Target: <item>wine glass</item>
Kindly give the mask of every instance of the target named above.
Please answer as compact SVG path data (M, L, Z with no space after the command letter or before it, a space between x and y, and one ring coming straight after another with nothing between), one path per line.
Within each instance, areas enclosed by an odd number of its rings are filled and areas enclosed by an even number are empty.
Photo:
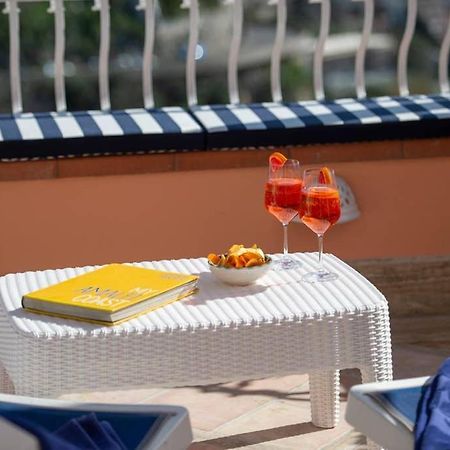
M318 271L305 274L303 280L311 283L318 282L332 281L338 278L337 274L329 272L324 268L322 259L323 253L323 237L325 233L330 227L336 223L340 216L340 199L335 176L333 170L326 167L319 169L306 169L303 175L302 198L299 215L303 223L311 229L318 236L319 252Z
M300 263L288 255L288 226L292 219L298 214L301 198L301 189L302 183L301 178L300 165L298 160L288 159L281 163L278 161L269 161L269 171L268 180L265 186L265 206L267 210L281 222L284 232L283 257L279 260L274 262L274 270L285 270L299 267Z

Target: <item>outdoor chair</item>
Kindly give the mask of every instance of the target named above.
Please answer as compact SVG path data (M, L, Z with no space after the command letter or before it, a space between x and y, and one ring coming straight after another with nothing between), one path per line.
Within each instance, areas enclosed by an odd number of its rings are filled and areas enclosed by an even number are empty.
M353 427L384 448L391 450L412 450L414 446L414 427L417 409L423 386L430 377L421 377L378 383L370 383L355 386L351 388L346 412L346 420Z
M37 398L4 394L0 394L0 432L2 436L0 440L0 450L6 450L28 448L35 448L28 446L20 446L21 442L30 443L30 435L21 429L10 425L16 420L25 421L50 433L61 427L72 419L94 412L99 421L107 421L128 450L186 450L192 441L192 431L187 410L181 406L121 404L103 404L79 403L68 401Z

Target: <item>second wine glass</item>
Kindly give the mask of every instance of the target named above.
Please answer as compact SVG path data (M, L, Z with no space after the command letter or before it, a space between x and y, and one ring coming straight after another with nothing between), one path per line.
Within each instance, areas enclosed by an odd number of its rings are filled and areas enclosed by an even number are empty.
M303 176L302 199L301 205L299 211L299 215L303 223L317 235L319 247L318 260L318 267L317 271L308 273L304 275L303 280L311 283L318 282L332 281L338 278L337 274L327 271L323 265L323 236L328 229L337 222L340 216L340 199L335 176L333 170L323 166L321 169L306 169Z
M288 225L297 214L300 206L301 198L301 190L302 184L299 160L287 159L281 164L277 161L269 161L269 173L268 180L265 186L265 208L280 221L283 226L284 234L283 257L274 263L274 269L279 270L285 270L299 267L300 263L289 256L288 243Z

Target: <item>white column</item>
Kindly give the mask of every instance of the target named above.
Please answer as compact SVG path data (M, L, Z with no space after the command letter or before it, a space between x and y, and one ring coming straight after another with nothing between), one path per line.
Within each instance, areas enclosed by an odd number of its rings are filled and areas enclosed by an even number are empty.
M450 15L449 19L446 32L441 46L439 57L439 81L440 89L442 93L447 94L450 92L449 86L448 75L448 64L449 60L450 40Z
M330 0L309 0L310 3L321 3L321 16L320 31L315 50L313 66L314 80L314 89L316 100L320 101L325 99L323 80L323 70L324 50L326 41L329 34L330 21L331 11Z
M187 100L189 107L198 104L197 96L196 75L196 52L198 43L199 27L199 11L198 0L182 0L181 8L185 9L189 9L189 38L187 55L186 66L186 82Z
M271 85L272 99L274 102L278 102L282 101L281 76L281 61L285 37L286 31L286 23L287 15L286 0L269 0L269 5L277 5L277 23L275 39L271 57Z
M20 11L17 4L17 0L9 0L5 2L4 13L9 15L9 60L10 82L11 102L13 114L21 113L23 109L22 102L21 80L20 65L20 28L19 13Z
M366 97L365 72L365 59L368 46L373 25L374 13L374 0L352 0L356 2L360 1L364 2L364 20L360 44L357 51L355 59L355 85L357 97L360 99Z
M65 18L63 0L50 0L50 6L47 12L54 14L55 41L54 58L54 85L56 109L58 112L67 111L64 73L65 38Z
M233 9L232 11L233 19L232 37L229 50L228 61L228 67L227 76L228 84L229 102L232 104L236 104L240 102L238 83L238 62L241 43L243 22L243 7L242 0L224 0L224 5L232 5Z
M407 66L409 50L415 29L417 14L417 0L408 0L406 26L400 45L398 55L398 70L397 74L398 78L399 94L402 96L409 95L409 91L407 75Z
M111 108L109 84L109 61L110 39L110 9L109 0L94 0L93 11L100 11L100 39L99 62L99 84L100 106L102 110L108 110Z
M155 0L140 0L136 10L143 10L145 15L145 40L143 52L142 84L143 86L143 99L145 108L154 108L153 79L152 75L153 69L153 55L155 35Z

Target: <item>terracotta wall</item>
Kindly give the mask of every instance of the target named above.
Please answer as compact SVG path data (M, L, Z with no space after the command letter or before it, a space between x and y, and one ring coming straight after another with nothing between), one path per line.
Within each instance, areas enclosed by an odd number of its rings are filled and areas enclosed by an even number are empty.
M258 244L268 252L280 251L282 244L282 226L263 209L263 188L266 172L264 167L251 168L173 172L93 177L64 178L0 182L1 222L0 273L118 261L129 261L202 256L211 251L222 252L232 243ZM325 241L326 249L347 260L386 257L450 254L450 156L437 158L333 163L334 168L352 187L361 210L361 217L354 222L338 225L327 234ZM290 225L290 247L293 252L315 250L316 242L313 233L300 224Z

